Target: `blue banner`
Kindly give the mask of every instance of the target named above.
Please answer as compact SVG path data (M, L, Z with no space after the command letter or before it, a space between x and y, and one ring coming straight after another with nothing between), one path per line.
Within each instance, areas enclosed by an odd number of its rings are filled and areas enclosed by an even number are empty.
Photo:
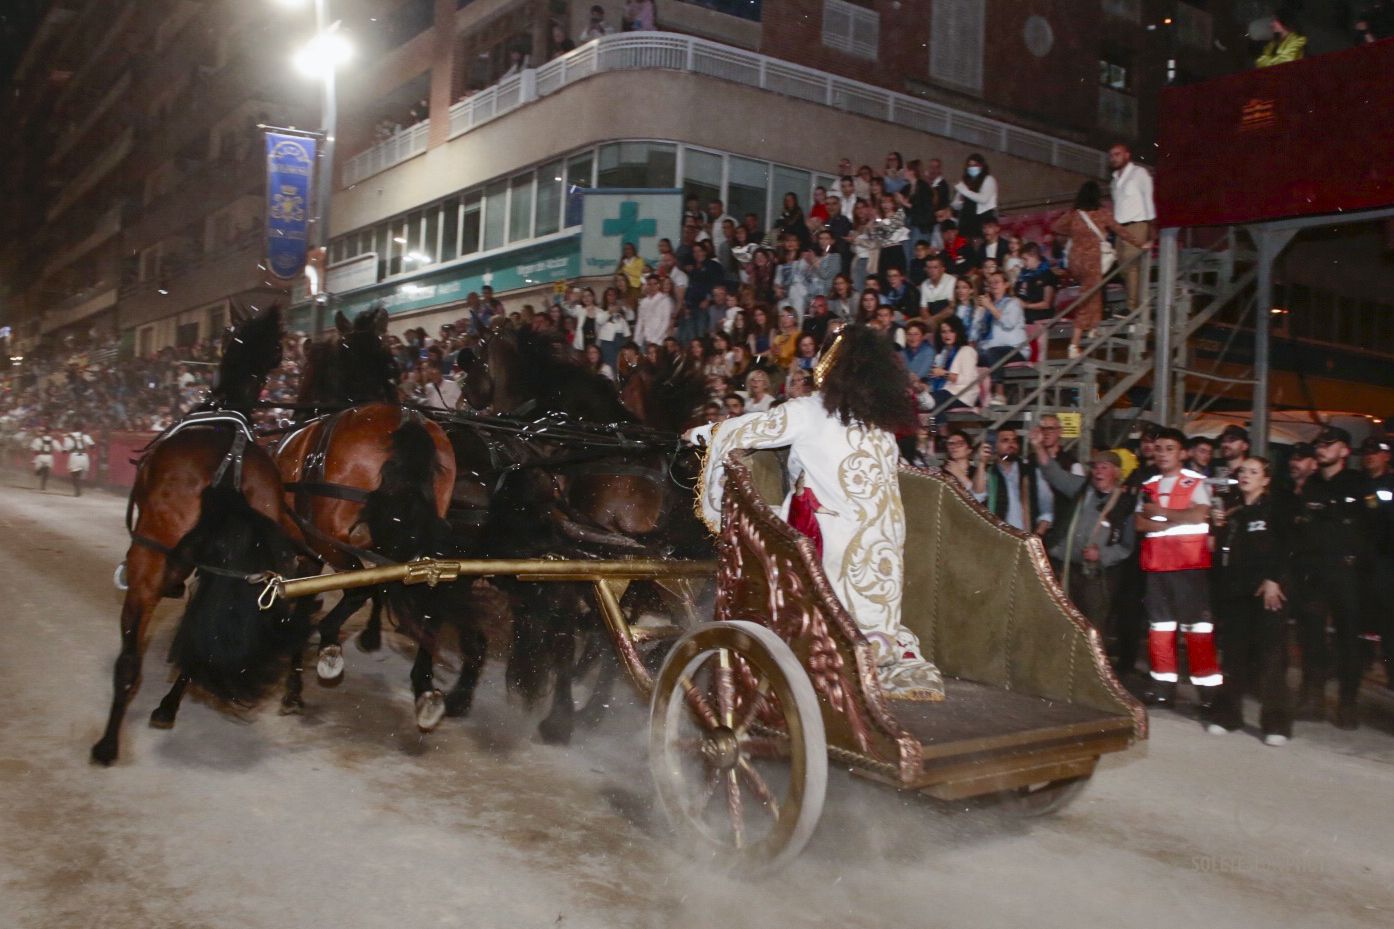
M303 272L307 258L309 213L317 142L311 138L268 132L266 136L267 166L267 224L266 228L268 268L278 277L288 279L297 277Z

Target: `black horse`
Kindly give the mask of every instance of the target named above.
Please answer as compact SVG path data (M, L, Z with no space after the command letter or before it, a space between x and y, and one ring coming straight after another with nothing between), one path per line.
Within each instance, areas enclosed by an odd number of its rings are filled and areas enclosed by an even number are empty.
M484 498L488 505L481 538L485 555L499 558L711 557L711 540L692 511L692 483L676 477L684 468L695 477L694 463L681 459L677 434L657 432L633 421L611 382L584 369L563 346L546 336L500 324L483 337L474 354L463 358L465 399L478 410L513 417L443 417L460 463L456 500ZM508 684L533 703L552 685L552 708L538 728L543 741L562 743L570 740L575 722L572 683L578 652L593 654L599 615L589 585L562 583L502 583L516 604ZM645 597L644 585L631 585L630 600Z

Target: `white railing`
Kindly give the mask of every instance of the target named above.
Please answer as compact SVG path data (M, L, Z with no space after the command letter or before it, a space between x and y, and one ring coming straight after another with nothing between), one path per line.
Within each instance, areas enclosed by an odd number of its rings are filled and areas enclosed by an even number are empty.
M1091 176L1102 176L1106 165L1104 152L983 116L699 38L663 32L629 32L597 38L571 52L506 79L455 104L450 108L448 137L452 139L502 115L598 73L631 70L672 70L719 78L954 139L987 150L997 151ZM425 151L428 123L423 122L347 161L343 172L346 187Z

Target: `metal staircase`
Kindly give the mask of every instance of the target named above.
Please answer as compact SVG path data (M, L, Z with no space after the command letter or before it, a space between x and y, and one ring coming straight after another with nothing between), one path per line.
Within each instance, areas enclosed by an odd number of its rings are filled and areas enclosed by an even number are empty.
M1138 307L1128 311L1122 286L1129 265L1116 265L1096 287L1079 295L1084 300L1102 288L1110 312L1076 358L1051 357L1064 350L1060 337L1070 334L1069 307L1041 325L1047 329L1047 359L1032 365L998 363L979 379L980 386L988 377L1005 385L1009 404L988 409L984 417L968 416L993 431L1030 414L1033 420L1046 413L1078 413L1080 418L1079 446L1088 449L1101 420L1115 410L1128 392L1157 369L1159 346L1167 355L1178 400L1169 409L1184 410L1186 376L1213 378L1211 373L1188 368L1189 342L1199 329L1240 298L1251 298L1257 274L1257 252L1245 246L1231 228L1206 245L1197 245L1190 234L1183 246L1179 242L1172 271L1165 260L1155 265L1147 252L1134 258L1146 283ZM1170 303L1166 310L1173 322L1166 337L1159 339L1156 330L1157 309L1169 295ZM933 410L933 415L952 420L964 415L946 411L947 404Z

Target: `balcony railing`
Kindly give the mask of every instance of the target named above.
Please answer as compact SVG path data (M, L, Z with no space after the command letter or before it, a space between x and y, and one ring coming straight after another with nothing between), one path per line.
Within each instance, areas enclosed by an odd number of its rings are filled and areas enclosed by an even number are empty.
M597 38L571 52L509 78L450 107L449 138L456 137L524 105L599 73L630 70L668 70L716 77L868 117L889 122L1083 174L1101 177L1105 168L1105 155L1100 151L969 112L699 38L663 32L628 32ZM425 152L430 121L417 124L345 162L343 177L345 187Z

